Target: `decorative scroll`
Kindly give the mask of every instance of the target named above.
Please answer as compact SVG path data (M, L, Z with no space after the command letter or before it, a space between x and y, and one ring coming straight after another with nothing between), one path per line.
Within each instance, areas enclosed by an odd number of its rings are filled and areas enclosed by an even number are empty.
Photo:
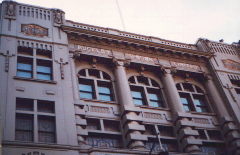
M106 107L92 106L91 105L90 110L91 112L104 113L110 113L110 109Z
M90 47L78 45L76 47L75 45L75 50L79 50L82 54L88 54L96 56L101 56L108 57L113 53L109 50L103 49Z
M148 63L157 64L158 62L159 61L155 58L152 58L143 56L130 54L126 54L126 58L128 59L132 59L130 60L142 63Z
M162 121L163 118L161 114L152 113L144 112L144 118L157 119L161 119Z
M22 24L21 27L21 32L22 32L27 35L30 35L40 37L48 36L48 29L40 26L39 25L31 24Z
M225 68L232 70L240 71L240 63L233 60L227 59L223 59L222 61L224 65Z
M201 68L199 66L185 63L175 62L170 62L171 64L171 66L178 68L176 69L185 70L192 71L197 72L195 71L200 72L201 70Z
M208 119L200 118L193 118L193 122L195 123L202 124L210 124L210 123Z

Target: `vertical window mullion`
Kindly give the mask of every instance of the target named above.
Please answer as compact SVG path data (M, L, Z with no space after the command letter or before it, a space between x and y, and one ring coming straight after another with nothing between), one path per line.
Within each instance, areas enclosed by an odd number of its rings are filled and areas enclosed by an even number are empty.
M148 96L148 92L146 87L143 87L144 91L143 92L143 102L144 100L144 96L145 98L145 99L147 103L148 106L150 106L150 100Z
M32 133L34 133L33 138L34 136L34 142L38 142L38 120L37 116L38 118L37 111L37 100L34 100L34 113L33 118L34 116L33 120L34 118L33 127L34 132Z
M92 98L94 98L98 100L99 100L99 96L98 87L98 83L96 79L92 80L94 81L93 88L94 93L93 91L94 95L94 97Z
M37 77L37 63L36 52L36 48L33 48L33 78L36 79Z

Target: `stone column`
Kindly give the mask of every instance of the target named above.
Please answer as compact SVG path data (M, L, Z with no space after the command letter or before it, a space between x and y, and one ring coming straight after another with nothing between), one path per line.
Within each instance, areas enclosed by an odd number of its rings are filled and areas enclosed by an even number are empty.
M88 146L86 144L86 137L88 134L89 133L85 130L86 128L87 122L86 122L84 106L80 101L79 94L78 86L78 82L77 75L75 70L76 70L74 59L77 58L72 54L70 54L69 60L70 62L71 74L73 97L74 103L76 124L77 130L77 134L78 144L79 144L81 148L88 148Z
M222 132L224 136L224 140L225 140L228 146L228 153L233 155L237 155L240 154L240 135L238 126L234 123L234 121L229 113L228 114L227 108L224 102L224 101L220 95L216 86L210 75L206 75L205 87L207 88L207 91L210 97L214 103L214 109L216 109L216 111L220 119L221 126L222 128Z
M164 89L168 98L168 102L172 111L173 119L174 117L175 126L175 130L180 148L181 148L181 151L189 153L197 153L201 152L199 146L200 145L202 144L201 141L197 140L195 137L199 135L197 130L194 130L192 126L190 126L191 122L190 121L191 115L187 114L184 109L180 99L180 97L173 78L171 72L171 68L167 68L169 69L163 69L162 81L163 83Z
M124 136L126 137L126 146L127 146L132 149L144 149L144 142L142 142L147 140L146 136L141 133L145 131L145 126L140 124L141 119L139 115L140 109L136 107L135 106L132 99L130 88L129 86L123 61L114 60L115 66L115 74L118 98L120 102L122 110L122 114L121 115L122 119L122 123L124 132Z

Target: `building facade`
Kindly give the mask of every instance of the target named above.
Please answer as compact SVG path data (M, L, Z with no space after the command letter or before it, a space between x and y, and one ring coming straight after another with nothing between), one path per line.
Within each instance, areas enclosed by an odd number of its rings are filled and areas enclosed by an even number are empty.
M65 19L64 12L58 9L52 9L18 3L13 1L3 1L1 5L0 44L0 67L1 143L2 155L107 155L190 154L223 154L236 155L240 154L240 137L239 133L240 123L240 70L239 43L229 45L222 42L216 42L205 39L199 39L196 44L186 44L153 37L134 34L117 30L78 23Z

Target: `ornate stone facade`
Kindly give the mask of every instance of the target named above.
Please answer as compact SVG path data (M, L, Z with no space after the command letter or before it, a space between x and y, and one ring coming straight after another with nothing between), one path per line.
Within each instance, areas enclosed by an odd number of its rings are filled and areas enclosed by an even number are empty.
M1 24L2 29L1 34L0 69L1 141L2 155L129 155L170 154L174 155L203 154L236 155L240 154L240 137L239 133L240 121L240 75L239 68L240 60L239 53L240 43L228 44L201 39L195 44L188 44L139 35L112 29L83 24L65 20L64 12L58 9L49 9L8 1L4 1L1 6L2 15Z

